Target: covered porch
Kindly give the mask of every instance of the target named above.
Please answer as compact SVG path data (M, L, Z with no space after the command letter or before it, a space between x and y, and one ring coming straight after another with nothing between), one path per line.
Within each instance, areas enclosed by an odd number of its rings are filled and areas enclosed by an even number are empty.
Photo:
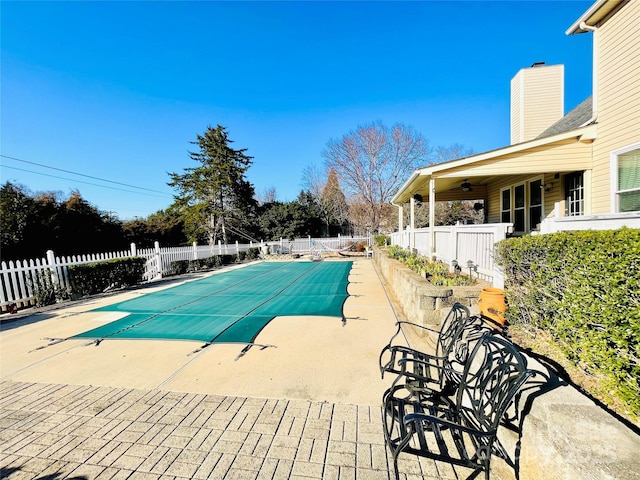
M392 243L449 264L455 259L463 270L478 276L498 287L503 287L502 273L493 262L494 244L508 237L542 232L541 225L552 222L557 218L577 220L590 214L591 196L592 142L595 137L595 126L591 125L579 129L428 167L415 171L390 202L398 209L398 231L392 235ZM436 202L466 201L476 201L484 210L484 224L437 225L435 212ZM416 224L417 207L426 203L429 209L427 226ZM408 224L405 219L405 209L409 209Z

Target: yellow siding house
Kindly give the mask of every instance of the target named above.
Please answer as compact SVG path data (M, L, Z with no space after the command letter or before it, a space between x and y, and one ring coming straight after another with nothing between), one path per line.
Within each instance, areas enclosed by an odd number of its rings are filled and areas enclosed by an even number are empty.
M598 0L565 32L569 35L588 34L593 35L593 95L563 116L564 92L564 66L537 63L518 72L511 82L511 146L423 168L414 172L391 201L399 210L400 233L415 232L414 225L403 226L403 208L410 208L412 220L415 202L429 202L430 212L429 240L420 244L412 233L397 242L447 260L455 258L455 251L446 255L438 254L433 204L438 200L483 200L486 222L503 226L507 235L520 235L536 232L597 228L640 227L640 27L640 0Z

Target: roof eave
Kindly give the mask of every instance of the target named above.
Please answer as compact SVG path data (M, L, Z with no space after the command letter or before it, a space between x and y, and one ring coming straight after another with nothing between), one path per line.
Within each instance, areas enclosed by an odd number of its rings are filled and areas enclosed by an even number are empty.
M490 159L525 151L529 149L552 144L576 137L576 141L591 141L595 138L596 132L596 125L592 124L583 127L540 139L536 139L471 156L434 165L416 170L402 186L392 199L390 203L396 206L400 206L398 202L407 197L407 191L410 191L413 183L420 177L430 177L434 174L454 168L462 167ZM465 174L460 172L460 178L464 178Z

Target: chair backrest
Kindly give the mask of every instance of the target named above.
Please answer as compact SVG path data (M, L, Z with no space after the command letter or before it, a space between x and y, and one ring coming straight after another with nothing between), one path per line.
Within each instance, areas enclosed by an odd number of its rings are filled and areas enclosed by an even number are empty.
M456 401L457 411L461 417L459 420L468 426L485 432L496 430L501 419L517 392L534 372L526 369L526 362L524 358L512 343L505 339L486 332L475 345L464 368L456 395Z
M474 317L470 317L469 309L459 303L455 303L442 324L438 337L435 353L437 357L449 357L453 352L462 336L465 329L470 323L474 321Z
M455 303L442 324L436 347L436 357L440 359L439 362L443 368L443 391L455 392L469 355L475 344L487 330L485 324L476 316L470 316L469 310L459 303Z

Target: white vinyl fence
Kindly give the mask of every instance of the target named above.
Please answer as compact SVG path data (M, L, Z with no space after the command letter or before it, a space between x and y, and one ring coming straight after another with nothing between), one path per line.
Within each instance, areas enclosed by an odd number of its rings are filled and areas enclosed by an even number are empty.
M463 271L492 283L496 287L502 288L504 282L502 273L494 261L494 245L499 241L505 239L512 224L508 223L498 224L481 224L446 226L435 226L435 259L451 265L454 259ZM392 245L397 245L407 249L411 248L421 255L429 256L431 251L431 238L429 228L421 228L412 231L409 229L391 234Z
M147 282L159 279L166 273L171 271L171 265L174 261L203 259L216 255L235 255L255 247L259 248L262 254L309 254L344 250L361 242L372 243L372 237L350 237L341 236L334 238L304 238L292 240L243 244L238 243L225 245L220 242L216 245L199 246L195 242L192 246L174 247L161 247L156 241L155 248L139 249L132 243L130 251L123 251L85 255L74 255L66 257L56 257L53 251L48 251L45 258L32 259L4 262L0 262L0 306L4 312L11 304L28 305L34 303L40 286L45 285L52 286L63 291L71 288L68 270L69 266L130 257L142 257L146 259L146 264L143 280Z
M502 288L504 283L502 272L494 262L494 247L497 242L506 238L508 232L512 230L512 223L442 226L435 227L435 258L449 264L455 259L461 268L468 273L468 264L472 266L472 274L491 282L495 287ZM640 228L640 212L572 217L561 217L559 204L557 204L555 217L544 219L540 226L540 231L534 234L541 234L574 230L611 230L623 227ZM431 241L429 228L409 229L391 234L392 244L408 249L413 249L420 254L429 256L431 251L430 245Z

